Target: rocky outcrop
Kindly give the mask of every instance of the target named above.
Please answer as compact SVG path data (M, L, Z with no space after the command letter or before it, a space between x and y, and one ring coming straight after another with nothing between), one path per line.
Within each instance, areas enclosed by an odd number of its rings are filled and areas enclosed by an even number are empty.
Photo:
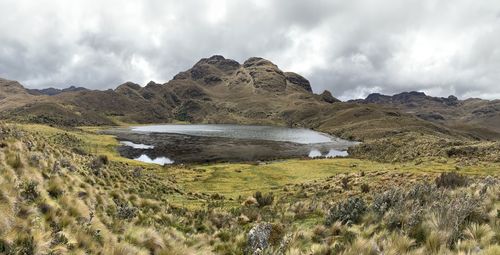
M330 91L326 90L321 94L320 95L321 100L325 102L330 103L340 102L341 101L334 97L333 97Z
M253 86L257 89L267 92L284 92L286 89L287 82L284 74L276 65L269 61L262 58L254 57L245 61L243 65L248 72L252 78L253 82Z
M142 87L138 84L131 82L127 82L123 84L118 86L114 91L119 94L123 95L135 100L142 99L143 99L142 95L141 95L140 91Z
M247 245L246 249L245 254L250 255L255 255L262 254L263 250L269 246L269 240L272 230L272 225L269 223L259 223L250 230L248 234L247 241Z
M312 93L312 89L309 81L300 75L292 72L285 72L284 74L286 79L289 83L297 86L311 93Z
M412 92L405 92L393 95L393 96L384 95L377 93L373 93L369 95L363 100L355 100L353 101L364 103L389 104L415 105L429 103L427 102L442 104L448 106L456 106L459 102L458 98L452 95L446 98L444 97L434 97L426 95L424 92L410 91Z
M204 58L199 61L189 70L178 74L174 76L174 80L184 80L191 79L206 85L214 85L219 83L223 81L222 77L232 74L240 68L240 64L236 61L230 59L226 59L222 56L216 55L209 58Z

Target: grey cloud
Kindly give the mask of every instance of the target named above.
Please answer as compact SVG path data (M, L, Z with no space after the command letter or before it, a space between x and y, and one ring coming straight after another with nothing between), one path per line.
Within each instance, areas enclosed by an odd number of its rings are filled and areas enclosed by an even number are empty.
M138 1L98 0L76 1L52 0L34 2L26 0L0 0L0 77L18 80L30 87L63 87L74 85L100 89L112 88L127 80L144 83L150 80L165 82L177 73L190 67L200 58L218 53L241 62L254 55L268 58L285 70L301 73L311 81L315 93L328 88L335 96L345 99L364 97L370 92L393 93L411 90L421 90L440 97L455 94L460 97L500 98L498 83L500 76L500 2L494 0L476 1L468 0L446 1L428 0L344 1L256 0L252 1L234 0Z

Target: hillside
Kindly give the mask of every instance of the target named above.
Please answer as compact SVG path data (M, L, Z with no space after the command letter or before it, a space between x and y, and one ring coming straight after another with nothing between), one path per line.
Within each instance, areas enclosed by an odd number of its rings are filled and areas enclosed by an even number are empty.
M472 98L464 100L460 100L453 96L445 98L435 97L429 96L421 92L406 92L390 96L378 94L371 94L366 98L362 100L353 100L352 102L367 104L374 104L383 106L394 107L403 112L411 114L421 119L449 127L450 128L467 132L482 139L491 139L496 140L500 138L500 100L494 100L492 101Z
M484 162L477 166L464 166L458 173L446 173L457 168L454 159L437 162L431 158L420 164L388 164L356 159L290 160L261 164L223 164L162 167L121 158L116 153L117 142L111 137L78 130L57 129L43 125L0 124L0 227L0 254L263 254L258 252L265 249L266 254L378 254L383 251L389 254L467 254L472 249L486 255L498 254L500 247L498 164Z
M270 61L260 58L250 58L242 64L218 55L199 60L191 69L179 73L170 81L164 84L150 83L143 87L131 82L124 83L113 90L100 91L72 87L61 90L27 90L17 82L2 80L0 104L2 110L0 114L2 118L19 121L68 126L97 125L111 125L121 123L152 123L186 121L193 123L221 123L266 124L307 127L327 132L346 138L359 140L376 139L395 134L413 131L440 136L452 136L463 138L474 136L481 137L495 137L495 131L487 129L483 134L477 128L471 131L423 118L402 110L398 105L376 102L369 104L365 102L340 102L328 90L318 95L313 93L309 81L298 74L283 71ZM484 122L494 124L496 120L493 116L473 120L480 124Z

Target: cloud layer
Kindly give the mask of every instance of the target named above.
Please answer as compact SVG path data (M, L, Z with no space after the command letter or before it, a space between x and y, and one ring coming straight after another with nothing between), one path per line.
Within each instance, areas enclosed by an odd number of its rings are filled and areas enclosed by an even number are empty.
M411 90L420 90L436 96L456 95L462 98L469 97L500 98L500 2L496 0L475 1L471 0L441 1L422 0L346 1L256 0L252 1L236 0L147 0L143 1L95 0L43 0L39 1L19 0L0 0L0 77L18 80L29 87L65 87L72 85L101 89L112 88L125 81L135 81L143 84L150 80L165 82L177 73L190 67L200 58L220 54L241 62L252 56L260 56L269 59L285 70L300 73L310 80L315 93L327 89L342 99L365 97L369 92L394 93Z

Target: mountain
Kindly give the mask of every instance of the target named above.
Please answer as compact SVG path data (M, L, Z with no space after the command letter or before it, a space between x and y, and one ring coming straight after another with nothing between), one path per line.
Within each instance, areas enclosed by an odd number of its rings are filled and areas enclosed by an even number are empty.
M23 105L31 101L34 97L28 93L26 89L19 83L15 81L12 81L0 78L0 111L2 111L18 107Z
M421 119L448 127L454 129L470 133L479 138L496 140L500 138L500 100L491 100L473 99L459 100L456 96L442 97L435 97L429 96L422 92L414 92L401 93L391 96L384 95L376 93L368 95L365 99L350 101L363 104L373 104L396 108L400 111L406 113L411 114Z
M281 113L294 108L311 104L317 106L338 101L328 92L322 96L313 94L308 80L298 74L282 71L270 61L260 58L251 58L242 64L219 55L199 60L190 70L179 73L170 81L164 84L148 83L145 87L129 82L123 84L112 90L103 91L75 88L60 90L51 89L41 90L31 90L21 89L24 96L37 98L39 102L34 103L30 101L10 107L8 115L17 117L30 116L30 121L39 121L48 122L57 116L51 116L50 109L56 109L64 115L71 115L71 111L93 116L94 121L87 123L87 119L75 120L72 116L68 122L75 121L75 125L83 124L110 124L115 119L127 122L167 122L177 120L183 121L204 122L270 123L283 121ZM43 119L37 120L43 113ZM54 125L61 120L56 119ZM41 105L44 110L40 110Z
M47 95L51 96L59 94L65 92L85 91L88 90L88 89L81 87L70 86L70 87L63 89L52 88L40 89L27 89L28 93L32 94L33 95Z
M120 85L113 90L104 91L73 88L58 91L40 90L36 94L16 82L2 80L0 91L12 91L8 93L1 93L0 104L1 110L0 117L17 121L32 122L66 126L97 125L113 125L119 123L158 123L184 121L195 123L227 123L280 125L311 128L346 138L366 141L401 134L417 133L428 134L438 137L453 137L463 139L495 137L497 129L489 129L482 132L478 129L458 128L450 122L441 122L438 114L449 116L460 113L450 109L465 105L462 109L487 116L496 109L494 105L487 106L483 101L473 100L467 104L455 98L431 98L422 93L410 92L391 97L374 94L363 100L340 102L328 90L318 95L313 93L310 82L299 74L283 71L270 61L262 58L252 57L242 63L216 55L198 61L193 67L174 76L172 80L162 84L151 82L144 86L130 82ZM493 118L474 118L475 121L494 124L497 119ZM433 115L424 116L429 105L440 111L430 111Z

